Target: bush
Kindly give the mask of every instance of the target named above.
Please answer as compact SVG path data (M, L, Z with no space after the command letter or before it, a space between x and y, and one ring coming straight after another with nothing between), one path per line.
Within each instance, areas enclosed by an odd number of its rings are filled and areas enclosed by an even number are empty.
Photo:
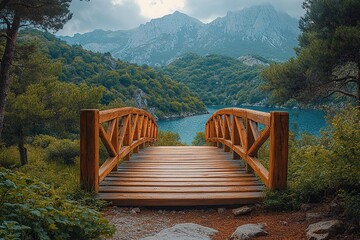
M76 159L79 155L79 141L77 140L61 139L62 140L58 139L56 140L51 142L46 149L47 155L47 159L51 161L62 162L66 164L74 164L76 161Z
M210 145L206 142L205 137L205 132L197 132L192 142L192 145L195 146L201 146Z
M19 156L19 152L17 148L18 147L12 146L7 148L4 146L0 146L0 167L10 168L12 167L16 167L20 166Z
M157 143L156 141L155 145L158 146L182 146L187 145L180 141L180 137L179 134L169 131L159 131Z
M46 135L39 135L35 136L31 144L36 147L46 148L52 143L58 141L58 139L52 136Z
M356 223L360 223L360 194L359 190L357 191L353 191L349 192L345 191L340 191L339 194L341 206L344 214L347 218Z
M348 217L352 219L359 215L359 193L355 194L354 190L358 192L360 188L360 124L357 113L358 109L350 107L342 111L332 118L331 125L318 137L303 135L298 140L291 140L289 152L288 189L285 193L275 193L269 190L265 202L266 206L272 209L285 207L290 205L296 208L299 204L309 202L318 202L323 201L329 197L334 197L339 196L344 213Z
M0 206L0 238L13 239L100 239L101 235L106 236L111 236L114 232L114 227L110 225L106 219L102 218L101 214L94 210L80 205L75 202L67 200L58 196L53 188L48 185L38 181L33 180L18 172L16 174L8 170L0 169Z

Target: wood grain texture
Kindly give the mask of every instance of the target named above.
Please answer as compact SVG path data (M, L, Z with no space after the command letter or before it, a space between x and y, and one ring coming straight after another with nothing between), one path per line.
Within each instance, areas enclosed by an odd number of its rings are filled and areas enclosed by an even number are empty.
M124 206L181 206L239 204L252 203L260 201L263 195L264 185L252 174L245 173L244 164L239 160L232 160L232 153L227 153L218 148L206 146L202 147L181 147L153 147L147 148L132 156L131 161L126 161L120 164L117 172L110 172L100 184L99 193L99 198L110 201L115 205Z
M247 109L235 108L224 108L213 113L206 123L205 133L206 141L212 145L220 147L224 145L224 152L233 151L233 159L241 158L245 161L247 173L255 173L262 180L264 184L271 189L286 189L287 179L288 149L288 112L276 112L266 113ZM265 145L264 149L269 151L269 170L265 168L259 160L259 149ZM268 149L265 143L270 138L270 146ZM219 155L213 159L221 158Z

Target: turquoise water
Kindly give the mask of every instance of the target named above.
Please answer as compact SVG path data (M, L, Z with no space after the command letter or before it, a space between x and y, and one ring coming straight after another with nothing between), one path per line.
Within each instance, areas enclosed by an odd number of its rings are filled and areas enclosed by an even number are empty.
M290 109L278 108L256 107L252 107L246 106L245 108L261 111L267 112L274 111L285 111L289 112L290 125L290 129L296 133L303 132L307 132L315 135L319 135L319 130L327 125L324 118L324 112L319 110ZM206 121L208 120L212 113L213 113L217 110L231 106L210 106L206 108L208 108L209 114L206 114L170 120L164 120L158 121L159 130L171 131L179 134L182 142L191 145L193 139L197 132L204 131Z

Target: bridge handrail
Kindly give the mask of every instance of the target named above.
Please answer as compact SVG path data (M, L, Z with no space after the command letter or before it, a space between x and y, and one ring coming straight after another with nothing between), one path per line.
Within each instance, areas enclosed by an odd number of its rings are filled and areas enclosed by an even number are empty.
M129 160L131 152L137 153L141 149L145 147L146 143L152 143L157 140L158 132L158 127L154 118L151 114L141 109L129 107L105 110L101 111L97 109L84 109L80 111L80 183L82 188L88 191L93 191L98 192L99 184L111 171L116 171L119 163L121 159ZM108 152L108 157L100 167L99 164L100 140L103 144Z
M236 108L224 108L213 113L206 123L205 129L206 141L211 142L220 147L223 143L225 152L232 150L234 159L241 159L245 160L248 172L254 171L269 189L282 189L286 188L287 182L288 150L288 136L289 128L287 112L273 111L269 113L246 109ZM270 138L269 159L269 171L262 165L258 158L258 151L268 138ZM259 123L263 125L264 129L260 132Z

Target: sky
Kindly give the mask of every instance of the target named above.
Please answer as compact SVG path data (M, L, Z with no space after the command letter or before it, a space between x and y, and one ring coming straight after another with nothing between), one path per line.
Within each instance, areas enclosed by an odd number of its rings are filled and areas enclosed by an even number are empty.
M88 1L78 0L72 0L70 9L73 13L72 19L65 25L63 29L58 32L57 35L72 35L76 33L83 33L92 31L96 29L113 30L126 30L134 28L155 18L159 18L165 15L173 13L175 11L179 11L196 18L207 24L216 18L225 16L228 11L234 11L243 9L251 6L269 3L273 5L277 10L286 12L291 16L295 18L300 18L303 14L302 4L303 0L92 0Z

